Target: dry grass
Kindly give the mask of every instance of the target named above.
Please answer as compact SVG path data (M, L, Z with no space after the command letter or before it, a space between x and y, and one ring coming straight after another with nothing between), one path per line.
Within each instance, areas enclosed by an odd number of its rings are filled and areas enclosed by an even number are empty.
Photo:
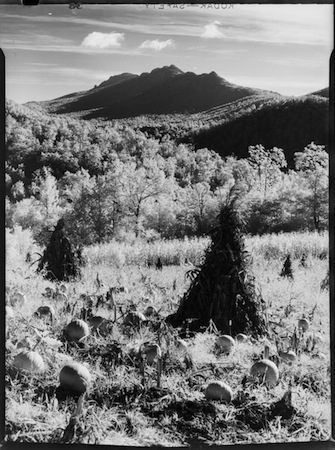
M8 302L16 287L24 292L28 300L24 309L14 305L15 317L7 319L6 406L6 440L18 442L60 442L74 410L74 401L56 402L55 397L59 371L69 357L88 366L93 378L84 406L84 414L80 419L69 443L144 446L156 445L177 446L200 442L213 444L282 442L329 439L330 433L329 292L320 290L320 284L327 271L328 259L320 259L315 252L308 251L308 268L299 267L299 259L293 258L293 282L279 276L283 261L274 257L268 258L260 239L253 241L252 269L268 310L268 319L281 325L271 325L284 345L288 343L300 317L313 313L310 333L317 333L323 338L311 352L303 351L292 366L280 364L280 382L272 390L257 384L247 377L253 361L263 353L265 343L270 342L270 355L275 352L274 334L267 340L237 344L234 351L227 356L214 352L215 336L206 332L187 339L194 367L187 366L182 354L176 349L171 332L167 332L162 341L164 367L160 390L155 387L155 369L149 369L146 384L142 386L138 363L128 354L130 347L156 336L146 329L127 335L117 321L108 337L89 336L83 348L67 347L62 340L62 331L73 315L65 311L63 303L45 299L42 294L51 283L46 281L24 261L29 242L23 247L16 243L17 233L9 243L10 258L7 263ZM141 265L143 259L137 259L135 265L126 257L119 266L106 256L98 260L93 248L87 250L89 264L83 271L83 279L68 284L70 301L78 301L77 315L81 306L79 299L80 293L94 293L97 289L95 282L97 272L104 284L101 293L114 285L127 286L128 292L117 295L117 302L123 305L135 303L141 311L152 302L160 309L163 316L175 310L181 294L187 289L189 281L185 278L188 265L164 265L161 271ZM35 343L39 338L35 328L41 334L62 342L61 346L52 346L50 341L38 344L37 348L47 364L47 371L39 376L16 374L11 365L18 342L28 337ZM206 385L211 379L220 379L229 384L233 391L233 401L229 404L206 400L203 393ZM292 403L295 411L289 419L268 416L272 405L283 397L289 388L292 392ZM57 321L52 325L31 316L37 307L52 302L56 312ZM110 347L115 340L119 342L124 354L120 361L109 361ZM163 255L167 248L163 242L151 255ZM101 306L96 312L110 318L113 313ZM199 243L199 247L191 251L200 258L205 245ZM295 248L299 236L294 236L289 248ZM147 254L144 246L140 249L136 254ZM276 237L279 248L287 247ZM311 242L304 235L305 242L308 247ZM120 254L127 255L126 251L126 245ZM183 262L179 255L175 261Z

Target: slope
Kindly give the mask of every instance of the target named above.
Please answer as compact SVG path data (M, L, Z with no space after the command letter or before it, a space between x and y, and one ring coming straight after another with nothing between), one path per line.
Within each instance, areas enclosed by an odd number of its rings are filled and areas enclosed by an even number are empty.
M294 152L300 151L311 142L328 146L328 123L329 103L328 99L318 96L311 95L302 97L278 97L266 102L259 108L253 109L222 123L212 126L208 125L197 131L191 131L185 140L194 144L196 148L206 147L216 151L222 156L233 154L239 157L248 157L248 146L261 144L267 148L279 147L284 149L289 165L292 166Z

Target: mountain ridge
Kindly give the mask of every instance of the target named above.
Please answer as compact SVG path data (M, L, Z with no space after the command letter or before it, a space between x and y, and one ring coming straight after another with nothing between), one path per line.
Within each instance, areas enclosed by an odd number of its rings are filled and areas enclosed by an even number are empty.
M236 85L219 76L215 71L198 75L190 71L184 72L174 65L153 69L150 73L144 72L138 75L125 72L121 74L113 76L91 89L86 91L76 92L51 100L40 102L32 102L44 108L46 112L56 114L78 114L85 119L97 118L118 119L146 114L164 114L185 113L190 114L199 112L232 102L251 95L268 94L281 95L270 91Z

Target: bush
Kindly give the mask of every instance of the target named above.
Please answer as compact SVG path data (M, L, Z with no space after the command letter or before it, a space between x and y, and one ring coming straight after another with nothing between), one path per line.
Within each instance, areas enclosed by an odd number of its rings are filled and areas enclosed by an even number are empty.
M6 265L7 269L10 267L21 267L24 265L28 251L31 255L33 252L40 251L33 239L33 232L29 229L24 229L19 225L15 225L13 229L6 228Z

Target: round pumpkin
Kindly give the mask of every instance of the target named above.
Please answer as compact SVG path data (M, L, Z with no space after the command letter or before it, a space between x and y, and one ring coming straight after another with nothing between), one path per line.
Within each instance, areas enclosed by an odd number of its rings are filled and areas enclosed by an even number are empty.
M51 306L46 305L44 306L40 306L36 311L34 314L39 317L41 318L46 317L50 317L53 319L55 316L55 311L53 307Z
M95 330L101 326L106 319L100 316L93 316L89 318L89 323L90 327L92 327L94 331Z
M62 302L67 303L68 301L68 297L66 293L61 292L57 292L55 295L55 300L59 302Z
M51 287L46 287L45 290L45 296L50 298L54 298L56 293L55 289L54 289Z
M130 325L137 327L141 325L143 321L147 320L146 319L145 316L141 312L135 311L130 311L126 316L123 322L123 325L129 326Z
M61 284L59 288L59 291L65 294L68 292L68 289L66 285L65 284Z
M162 353L159 345L150 343L149 343L142 345L140 349L141 357L145 360L147 364L151 365L154 363L157 358L161 358Z
M270 387L274 386L278 381L279 379L279 371L275 363L270 360L266 359L262 359L262 360L255 363L253 365L250 370L250 374L253 376L258 376L260 375L264 377L264 383Z
M80 296L80 300L82 300L86 307L91 308L93 308L94 302L95 304L95 299L94 295L81 294Z
M229 402L231 401L233 395L232 390L229 385L221 381L214 381L210 383L209 383L207 387L206 386L205 395L206 399L211 400L219 400Z
M304 331L302 332L306 332L309 328L309 323L307 319L303 318L298 321L298 329Z
M244 333L240 333L238 334L237 334L235 338L238 343L239 341L239 343L247 341L248 338L247 335L243 334Z
M89 386L91 382L91 375L87 368L81 364L74 362L70 362L63 367L60 372L59 376L60 386L65 389L76 392L81 394L85 392Z
M216 341L216 347L223 351L227 353L229 353L234 349L235 343L234 339L231 336L227 335L222 335L221 337L220 335Z
M279 351L278 355L283 361L289 363L293 363L296 359L296 353L292 350L290 350L286 352L282 351Z
M68 341L78 341L84 337L89 335L89 328L88 324L84 321L80 319L76 319L69 323L65 329L65 335Z
M149 317L153 315L157 315L157 309L153 306L148 306L145 311L144 314L145 316Z
M37 352L29 350L23 350L16 355L13 362L13 366L20 370L27 371L33 373L43 372L45 369L45 365L43 360L41 356Z
M17 304L23 306L27 301L26 297L22 292L18 291L16 291L12 297L12 304L15 305Z

